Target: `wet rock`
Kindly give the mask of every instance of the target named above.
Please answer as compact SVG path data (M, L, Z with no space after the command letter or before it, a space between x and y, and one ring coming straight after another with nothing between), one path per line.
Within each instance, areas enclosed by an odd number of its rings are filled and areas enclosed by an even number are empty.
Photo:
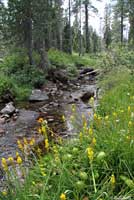
M54 122L54 120L55 119L51 118L46 121L50 122Z
M4 134L5 134L5 130L2 128L0 128L0 136Z
M47 95L46 91L43 91L36 89L34 91L33 89L31 96L29 97L29 101L36 102L41 101L45 101L49 99L48 95Z
M0 117L7 119L11 118L10 117L10 115L6 114L4 114Z
M3 108L0 112L2 114L6 114L10 115L14 113L15 111L15 107L14 107L12 102L8 103L5 107L6 108Z
M15 113L19 113L19 109L15 109Z
M81 97L81 99L83 102L87 102L91 97L94 97L95 93L94 95L94 91L86 91Z
M19 126L23 127L23 125L28 125L29 128L29 126L33 126L33 125L38 117L39 117L39 113L35 111L33 111L22 109L21 111L20 109L20 114L19 114L16 124L16 126L21 127Z
M0 118L0 124L4 124L5 123L5 119L1 117Z

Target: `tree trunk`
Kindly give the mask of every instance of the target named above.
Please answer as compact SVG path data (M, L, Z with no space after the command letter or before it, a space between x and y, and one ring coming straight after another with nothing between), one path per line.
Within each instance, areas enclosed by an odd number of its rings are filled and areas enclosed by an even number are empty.
M47 70L50 66L50 64L46 50L45 45L45 40L39 39L38 40L36 43L36 46L37 50L39 53L41 58L40 65L40 67L44 70L42 71L47 71Z
M82 15L81 10L81 0L79 0L80 7L80 24L79 37L79 56L83 55L82 54L82 39L81 26L81 22L82 24L81 20L82 16L81 15Z
M86 53L89 53L90 47L89 34L89 23L88 10L88 0L86 0L85 3L85 25L86 39Z
M25 45L28 51L29 63L30 65L34 65L34 62L32 54L33 47L32 34L32 19L31 6L31 2L30 0L26 9L26 18L24 20L24 27L25 41Z
M47 53L45 47L45 40L41 42L41 47L39 51L40 52L41 60L41 66L44 71L45 71L50 67L50 63L49 62Z
M123 44L123 40L124 30L124 2L122 0L121 7L121 44Z
M71 23L71 0L69 0L69 53L72 54L72 36Z

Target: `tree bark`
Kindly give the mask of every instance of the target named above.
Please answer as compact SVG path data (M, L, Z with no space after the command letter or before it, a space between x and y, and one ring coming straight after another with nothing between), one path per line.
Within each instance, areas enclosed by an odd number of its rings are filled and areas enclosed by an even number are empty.
M88 13L89 15L88 10L88 0L86 0L85 3L85 25L86 39L86 53L89 53L90 49L90 45L89 36L89 18Z
M34 65L34 62L32 54L33 47L32 34L32 17L31 6L31 2L30 0L26 9L26 18L24 20L24 25L25 41L25 45L28 51L29 63L30 65Z
M72 36L71 23L71 0L69 0L69 53L72 54Z
M82 15L81 10L81 0L79 0L80 7L80 24L79 37L79 56L83 55L82 54L82 38L81 27L82 25L81 22L82 24L81 20L82 16L81 15Z
M123 0L122 0L121 7L121 44L123 44L123 40L124 30L124 4Z

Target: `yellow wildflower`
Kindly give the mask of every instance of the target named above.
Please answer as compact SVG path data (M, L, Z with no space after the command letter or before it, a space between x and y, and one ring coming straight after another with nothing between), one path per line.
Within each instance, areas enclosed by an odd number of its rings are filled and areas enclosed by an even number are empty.
M46 173L42 171L41 173L44 178L46 175Z
M18 147L21 151L22 150L24 149L22 143L21 144L20 140L17 141Z
M1 163L2 166L5 172L6 170L7 172L8 168L7 162L5 158L2 158Z
M79 137L80 141L82 141L83 135L82 131L81 133L80 131Z
M116 117L117 117L117 113L115 112L113 112L113 116Z
M132 121L129 121L128 124L129 127L133 126L132 125Z
M12 156L10 156L9 158L8 156L8 161L11 163L13 163L14 160Z
M40 148L38 146L37 150L37 154L40 155L41 155L42 152Z
M35 144L35 140L36 139L32 138L29 143L31 147L32 146Z
M62 137L59 137L58 142L59 140L59 144L62 144L63 142Z
M98 118L97 114L95 112L94 114L94 120L97 120Z
M42 123L44 121L43 118L39 118L37 121L40 123Z
M25 145L28 145L28 142L26 138L24 136L23 140Z
M95 145L96 145L96 140L95 136L92 140L92 144Z
M89 147L87 150L89 160L92 162L93 160L94 155L94 151L93 151L92 147Z
M43 126L41 128L43 134L46 135L46 128L47 127Z
M35 185L36 184L35 181L32 181L32 184Z
M110 180L111 185L114 186L116 182L114 174L112 174Z
M74 121L75 118L72 114L70 117L71 121Z
M7 196L7 191L5 190L3 190L2 193L3 196Z
M62 115L62 121L65 122L65 117L66 116Z
M92 136L93 134L93 129L91 128L89 128L89 135Z
M128 134L126 137L127 140L131 140L131 138Z
M16 152L16 157L20 156L19 155L19 152Z
M38 133L41 134L42 133L42 129L40 128L38 128Z
M76 105L74 104L72 104L72 112L75 112L76 110Z
M49 147L49 143L48 139L45 139L45 147L48 151Z
M131 110L131 107L129 105L128 107L128 112L132 111Z
M22 159L19 155L17 158L17 163L20 164L22 163Z
M109 118L108 114L106 117L105 115L105 120L108 120Z
M62 193L60 196L60 200L66 200L66 196L65 193Z
M58 150L56 145L54 145L53 147L53 151L56 155L58 152Z
M89 102L93 107L94 105L94 97L91 97L89 101Z
M131 99L134 100L134 96L132 96Z

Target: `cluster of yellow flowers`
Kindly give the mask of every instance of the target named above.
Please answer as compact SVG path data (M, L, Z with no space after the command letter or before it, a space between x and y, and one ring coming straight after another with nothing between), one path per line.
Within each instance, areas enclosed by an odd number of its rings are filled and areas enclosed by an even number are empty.
M17 157L15 159L11 156L6 159L7 158L2 158L1 160L1 164L3 168L4 171L8 171L8 165L10 165L16 163L20 165L21 163L22 165L22 159L18 152L16 153Z
M53 147L53 149L54 157L56 162L59 162L60 160L58 148L55 144Z
M49 143L48 139L45 139L45 147L48 152L49 149Z
M44 177L48 174L45 173L45 169L43 164L39 164L40 170L43 177Z
M66 196L65 193L62 193L60 196L60 200L66 200Z
M88 147L87 150L88 157L91 163L93 160L94 156L94 152L92 147Z
M22 152L26 150L24 149L27 149L29 147L34 146L35 142L35 139L33 138L29 140L28 140L25 138L23 138L23 141L18 140L17 142L18 146L18 147Z

